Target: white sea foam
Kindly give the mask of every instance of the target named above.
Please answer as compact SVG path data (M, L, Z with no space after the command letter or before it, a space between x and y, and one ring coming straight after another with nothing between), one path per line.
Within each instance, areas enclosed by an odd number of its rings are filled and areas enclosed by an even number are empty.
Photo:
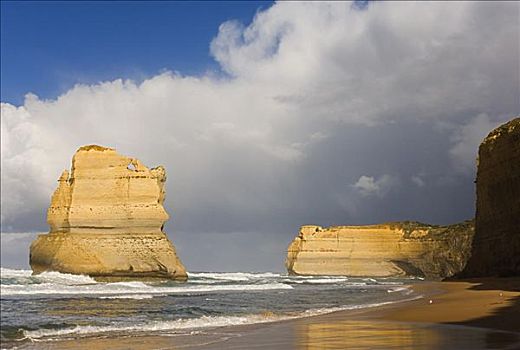
M32 277L42 282L55 283L53 284L75 285L96 284L97 282L92 278L88 276L83 275L79 275L69 274L57 272L44 272Z
M109 287L120 288L124 289L125 288L132 289L149 288L150 286L143 282L137 281L127 281L125 282L117 282L105 283L104 285Z
M16 284L12 285L1 285L1 292L2 296L10 296L23 295L27 296L38 295L103 295L126 294L180 294L203 293L226 291L251 291L283 289L292 289L293 287L289 285L281 283L255 284L219 285L195 286L187 286L173 287L148 285L140 282L122 282L118 283L99 283L91 285L72 286L64 285L60 286L52 283L46 283L23 285Z
M246 273L242 272L224 273L217 273L197 272L199 273L192 272L188 272L188 278L197 278L210 279L222 281L222 280L233 281L246 281L262 279L269 278L276 278L282 276L279 274L267 272L265 273Z
M303 278L300 276L296 277L286 277L280 281L292 284L340 284L346 287L375 287L386 286L403 285L403 282L387 281L378 281L374 279L361 279L361 282L359 279L355 280L345 277L334 277L318 278L316 275L311 278Z
M335 275L337 276L331 275L288 275L283 277L294 279L300 280L300 279L304 280L313 279L318 279L316 278L323 279L331 279L344 278L348 279L348 277L347 276Z
M19 283L51 283L67 285L74 285L95 284L96 282L94 279L88 276L56 272L52 271L44 272L33 276L31 270L18 270L6 268L0 268L0 275L2 279L15 279Z
M402 285L402 282L388 281L377 281L373 279L363 279L364 283L341 276L291 276L275 273L246 273L242 272L226 273L189 273L189 283L180 285L150 284L137 281L105 283L97 282L89 276L77 275L55 272L46 272L33 276L31 270L20 270L5 268L1 268L2 283L0 287L2 296L76 295L113 296L120 295L116 298L140 298L135 295L156 295L202 293L207 293L223 291L252 291L286 289L292 289L291 284L339 284L349 287L370 287L376 285Z
M412 293L414 291L409 286L406 286L402 287L395 287L387 290L388 293L402 292L403 295L408 295Z
M249 315L245 316L203 316L199 318L189 319L180 319L169 321L158 321L141 324L122 326L75 326L77 327L58 330L43 329L31 331L23 331L25 337L32 340L59 336L76 335L101 334L111 332L149 332L166 331L187 330L204 328L246 324L268 322L274 321L281 318L258 315Z
M10 278L25 277L29 277L33 274L31 270L22 270L0 267L0 277L3 278Z
M395 281L390 281L385 279L363 278L357 278L342 276L321 276L282 276L284 277L282 281L291 283L304 284L317 284L340 283L346 286L365 286L372 287L370 286L391 285L403 285L403 282Z
M240 272L230 273L209 273L201 272L199 273L188 273L190 283L201 284L199 283L207 284L227 282L245 282L249 281L254 282L264 280L284 282L303 284L304 283L317 283L315 284L335 283L348 281L348 277L338 276L289 276L285 274L269 273L270 272L262 273L244 273Z
M96 281L89 276L68 274L57 272L45 272L33 276L31 270L20 270L1 268L2 283L0 289L2 296L63 295L94 295L99 296L126 295L130 298L138 298L134 295L160 295L186 293L200 293L226 291L247 291L281 289L292 289L293 287L278 281L269 279L280 275L272 273L199 273L189 274L196 279L203 279L194 284L190 283L175 286L160 284L149 284L137 281L105 283ZM233 283L216 285L215 281L220 283L229 281Z
M319 315L333 312L374 307L406 301L404 300L399 301L354 305L340 307L313 309L297 314L276 315L266 314L259 314L239 316L203 316L198 318L188 319L180 319L168 321L159 321L129 325L99 326L78 326L59 330L53 329L23 330L23 333L26 338L34 341L43 340L48 340L60 337L90 335L100 335L105 333L132 332L130 333L145 332L172 332L205 328L210 328L248 324L264 323ZM407 301L414 300L422 297L422 295L405 300Z
M290 276L286 274L273 273L269 272L259 273L237 272L226 273L220 272L188 272L189 279L189 283L198 284L213 284L225 282L254 282L265 281L280 282L303 283L314 283L319 284L345 282L351 280L345 276ZM88 276L71 274L56 272L46 272L36 275L32 275L32 270L21 270L5 268L1 267L0 272L1 278L28 278L27 282L35 283L39 282L44 283L54 283L67 285L88 284L93 284L97 283L94 279ZM383 279L378 280L371 278L365 278L358 282L352 281L351 285L364 285L368 283L366 282L385 285L401 285L403 282L387 281ZM135 286L138 282L118 282L111 285L122 285Z
M100 299L133 299L138 300L151 299L158 296L164 296L167 294L158 294L154 295L150 294L123 294L121 295L101 296L97 297Z
M347 282L349 278L323 278L303 279L293 279L287 278L282 280L285 282L301 284L332 284L336 283ZM366 285L366 283L361 282L355 283L357 282L351 282L346 284L351 285Z
M403 282L389 281L377 281L377 284L386 285L403 285Z

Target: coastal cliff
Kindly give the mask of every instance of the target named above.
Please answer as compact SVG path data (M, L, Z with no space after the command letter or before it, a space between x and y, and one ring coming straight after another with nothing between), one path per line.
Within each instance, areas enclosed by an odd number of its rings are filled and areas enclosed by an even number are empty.
M80 147L73 158L71 172L65 169L58 181L58 187L54 193L47 214L47 220L50 226L50 234L40 235L30 246L30 264L35 274L45 271L57 271L65 273L84 274L96 277L121 277L126 278L155 277L185 280L187 276L184 266L178 258L174 247L161 229L169 217L163 206L166 175L162 166L150 169L143 165L139 160L119 155L114 149L93 145Z
M473 241L471 257L460 277L500 276L520 275L520 118L516 118L493 130L484 140L479 148L476 187L477 200L476 209L475 236Z
M470 253L471 241L474 231L474 221L467 221L463 223L446 226L436 226L413 222L400 222L362 226L339 226L324 228L317 226L302 226L299 234L289 246L286 262L287 269L290 274L313 275L335 275L385 277L398 276L419 276L436 279L451 276L460 271L465 265Z

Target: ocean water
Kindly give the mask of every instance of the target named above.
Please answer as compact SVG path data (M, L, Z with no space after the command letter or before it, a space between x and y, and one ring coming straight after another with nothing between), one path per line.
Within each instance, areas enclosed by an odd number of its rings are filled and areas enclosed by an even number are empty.
M0 300L1 312L1 338L2 348L10 348L30 342L45 342L83 337L99 337L147 334L175 335L208 332L220 326L260 323L317 315L335 311L371 307L420 297L411 288L409 284L416 281L405 279L350 278L333 276L292 276L276 273L249 273L245 272L223 273L197 272L189 273L189 282L98 282L87 276L47 272L34 276L30 270L20 270L1 268Z

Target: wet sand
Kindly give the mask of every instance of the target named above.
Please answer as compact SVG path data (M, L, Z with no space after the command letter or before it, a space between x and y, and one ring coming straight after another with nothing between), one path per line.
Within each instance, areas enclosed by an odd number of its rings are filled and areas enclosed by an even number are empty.
M342 349L520 349L520 278L506 279L492 279L470 280L463 282L436 282L415 284L413 289L423 295L422 299L363 310L341 311L319 316L262 324L226 327L205 331L192 335L151 335L127 337L87 339L53 342L26 344L21 349L137 349L141 350L158 349Z

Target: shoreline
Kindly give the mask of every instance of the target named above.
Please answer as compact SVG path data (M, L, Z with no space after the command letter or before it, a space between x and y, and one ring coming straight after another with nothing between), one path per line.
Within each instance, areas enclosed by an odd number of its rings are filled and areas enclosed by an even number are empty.
M424 296L419 299L361 309L336 311L320 315L270 322L197 330L190 335L143 335L102 338L87 338L49 342L28 343L21 345L20 349L123 349L219 349L342 349L355 348L360 349L383 348L410 349L419 348L432 349L489 348L520 348L520 278L490 278L460 281L411 283L414 293Z
M490 329L520 333L520 278L489 278L485 279L468 279L461 281L434 282L442 292L437 295L430 295L430 299L411 301L387 310L378 311L380 317L384 320L402 322L418 322L444 324ZM368 311L366 317L379 317L372 311Z

